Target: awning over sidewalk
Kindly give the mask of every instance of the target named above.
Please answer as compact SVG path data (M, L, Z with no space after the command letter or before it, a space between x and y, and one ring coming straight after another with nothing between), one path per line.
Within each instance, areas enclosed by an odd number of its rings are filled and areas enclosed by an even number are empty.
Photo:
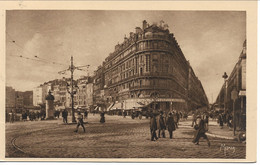
M239 96L246 96L246 91L244 90L240 90L239 92Z
M111 106L111 104L108 109L108 110L112 110L121 109L128 110L140 108L145 107L147 106L153 102L174 102L185 103L185 101L184 99L170 98L159 98L155 100L151 98L140 98L136 99L128 99L121 102L115 103L115 104Z
M115 103L112 103L107 109L107 111L111 110L112 106L113 107Z
M127 110L131 109L135 109L147 106L148 105L153 102L151 101L153 100L147 99L128 99L130 100L125 100L124 103L124 109Z
M124 109L122 107L122 103L115 103L111 109L110 110Z

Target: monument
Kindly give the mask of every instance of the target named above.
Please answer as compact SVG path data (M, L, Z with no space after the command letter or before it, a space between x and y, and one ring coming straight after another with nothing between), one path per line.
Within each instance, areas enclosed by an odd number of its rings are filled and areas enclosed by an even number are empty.
M47 120L51 120L54 119L54 110L55 112L54 107L54 96L52 95L50 89L48 93L48 94L45 99L46 101L46 118Z

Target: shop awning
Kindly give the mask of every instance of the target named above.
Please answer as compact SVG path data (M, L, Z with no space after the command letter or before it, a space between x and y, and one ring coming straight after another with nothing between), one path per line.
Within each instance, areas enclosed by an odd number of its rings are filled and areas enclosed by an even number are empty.
M115 103L113 103L107 108L107 112L108 111L113 107Z
M135 109L147 106L148 105L153 102L151 99L128 99L130 100L125 100L124 103L123 109L129 110L130 109Z
M115 103L111 109L110 110L125 109L123 108L122 107L122 103Z
M239 96L246 96L246 91L244 90L240 90L239 92Z

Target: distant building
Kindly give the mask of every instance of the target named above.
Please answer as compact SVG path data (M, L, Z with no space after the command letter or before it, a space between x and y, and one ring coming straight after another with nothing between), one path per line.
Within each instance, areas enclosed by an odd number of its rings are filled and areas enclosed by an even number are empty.
M24 91L26 92L16 91L11 87L6 86L6 112L8 113L12 111L10 110L14 110L14 112L19 113L24 109L28 108L28 107L32 108L33 104L33 91Z
M16 108L23 108L24 106L24 97L23 92L17 91L15 93L16 100L15 98L16 102L15 105L16 103Z
M99 65L97 69L94 73L93 80L94 78L93 85L93 96L94 106L99 107L104 110L108 105L107 104L106 99L102 96L104 96L104 87L106 87L104 83L105 83L104 76L104 69L103 65Z
M16 97L14 96L16 96L15 93L15 89L11 88L13 87L8 87L7 85L6 90L6 108L15 108Z
M27 91L23 92L23 98L24 106L33 106L33 91Z
M36 106L43 104L45 104L45 99L48 94L48 91L51 90L52 90L52 88L51 83L45 83L43 84L42 84L39 86L33 89L33 105Z
M43 104L43 100L42 102L43 98L42 91L42 87L40 86L33 89L33 105L35 106L39 106L37 105Z
M86 85L86 104L88 107L92 107L93 105L93 82L89 83Z
M89 85L94 83L91 82L93 81L91 77L87 76L83 76L77 80L77 89L76 93L74 97L74 104L76 108L88 108L93 105L93 89L90 88L93 88L93 85ZM71 102L71 98L69 98L70 100Z

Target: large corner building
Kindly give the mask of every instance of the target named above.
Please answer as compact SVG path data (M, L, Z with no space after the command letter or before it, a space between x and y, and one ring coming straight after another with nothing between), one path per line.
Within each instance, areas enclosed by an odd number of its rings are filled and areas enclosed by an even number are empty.
M129 37L124 37L124 42L115 46L114 52L109 54L109 55L98 69L97 79L94 84L94 93L99 93L97 100L102 100L104 106L107 110L116 109L122 109L126 110L137 109L148 110L151 108L155 108L168 111L169 110L193 110L199 107L208 105L208 100L201 83L195 74L189 63L184 56L173 34L169 32L167 25L162 22L158 25L149 25L144 19L142 28L136 27L135 32L130 32Z

